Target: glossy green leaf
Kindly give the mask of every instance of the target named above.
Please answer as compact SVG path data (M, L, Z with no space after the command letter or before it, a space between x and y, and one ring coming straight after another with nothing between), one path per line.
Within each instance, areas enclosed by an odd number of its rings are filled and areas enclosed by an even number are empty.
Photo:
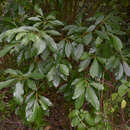
M0 90L7 87L12 83L16 80L15 79L11 79L9 80L0 82Z
M84 94L85 90L85 85L86 85L84 80L80 81L76 84L73 97L72 98L72 99L76 99L80 97L80 96Z
M25 85L21 82L17 82L15 88L13 95L15 99L18 104L22 104L23 102L23 96L24 92L23 85Z
M87 68L90 63L91 59L87 59L85 60L80 62L80 63L78 71L80 72L84 70L86 68Z
M5 46L1 51L0 49L0 57L2 57L6 55L15 45L9 45Z
M59 86L60 82L60 78L56 75L55 77L54 75L53 84L56 88Z
M58 31L54 30L47 30L46 33L47 33L54 36L60 36L61 35Z
M46 48L46 42L43 40L40 39L38 40L33 44L34 46L38 51L38 55L42 53Z
M80 60L83 60L90 59L90 57L88 53L89 52L84 52L80 58Z
M102 22L104 18L104 16L102 15L100 16L96 19L95 25L96 25Z
M52 106L53 105L51 101L47 98L43 96L40 96L40 100L46 105L48 106Z
M37 17L29 17L28 20L33 21L41 21L41 19Z
M94 119L92 117L89 113L90 112L86 112L85 115L85 121L91 126L95 125Z
M2 42L2 41L6 36L6 32L4 32L0 34L0 42Z
M97 110L101 109L100 108L100 104L97 96L96 95L96 94L93 88L89 87L87 87L85 95L86 100L91 103L92 106Z
M121 63L118 70L115 74L116 78L116 80L120 80L123 75L123 71L124 73L123 68L122 64Z
M111 56L108 60L107 58L106 67L106 69L110 69L113 68L116 58L115 56Z
M90 70L90 74L92 78L98 77L99 71L99 65L96 59L97 58L95 58L91 66Z
M104 65L106 62L106 58L101 57L97 57L97 59L100 63Z
M91 42L93 37L92 38L92 33L90 33L86 34L83 38L83 41L85 45L87 45Z
M26 110L26 115L27 121L32 122L36 121L38 117L38 113L40 112L40 107L37 101L35 100L31 100L31 101L27 103L26 109L25 112Z
M47 76L48 81L52 81L54 79L54 75L56 72L56 68L54 67L52 67L48 73Z
M80 125L79 123L77 130L86 130L86 126L81 123Z
M78 60L79 60L83 53L84 49L83 45L81 44L79 44L74 50L74 55L77 61Z
M127 76L130 76L130 68L128 64L124 61L123 60L123 65L124 71Z
M36 4L34 8L36 12L42 16L43 16L43 13L41 8L37 5Z
M48 109L48 106L41 100L39 100L39 102L41 106L44 111Z
M75 107L76 109L80 109L82 106L84 102L85 95L83 94L78 98L76 99L75 103Z
M92 32L95 28L96 26L95 25L91 25L87 30L87 32Z
M34 93L36 92L31 92L30 94L26 96L25 103L27 103L31 101L33 98L34 100Z
M16 40L22 40L20 39L26 35L26 33L25 32L21 32L16 35Z
M121 40L116 36L112 35L113 44L114 48L118 51L122 51L121 50L123 47Z
M72 119L71 123L72 127L78 126L79 123L80 125L80 120L76 117Z
M70 57L72 51L72 47L71 43L67 43L65 47L65 53L68 58Z
M104 88L103 84L97 83L95 82L93 82L89 84L99 90L104 90Z
M55 21L50 21L50 23L56 26L63 26L64 25L61 21L57 20L53 20Z
M13 75L18 75L18 72L15 70L8 68L10 69L5 70L5 74L6 73Z
M68 69L67 65L63 64L60 64L60 70L64 75L68 76L69 74L69 67Z
M48 35L45 34L44 37L48 44L47 44L51 51L56 52L57 50L57 46L54 40L52 39L54 38L52 38Z
M121 97L125 95L127 93L128 87L124 85L120 85L122 86L119 86L118 91L119 96L121 96Z
M99 37L97 37L95 43L97 48L100 44L101 44L103 40Z
M77 84L78 82L82 80L81 78L77 78L74 80L73 81L71 84L72 86Z
M45 75L40 73L40 72L35 71L27 75L29 77L33 79L40 80L38 79L42 79L46 76Z
M97 30L96 31L97 35L103 39L105 39L109 40L109 37L106 32L101 31Z
M33 90L37 90L37 89L36 85L34 81L30 79L28 79L27 82L28 87Z

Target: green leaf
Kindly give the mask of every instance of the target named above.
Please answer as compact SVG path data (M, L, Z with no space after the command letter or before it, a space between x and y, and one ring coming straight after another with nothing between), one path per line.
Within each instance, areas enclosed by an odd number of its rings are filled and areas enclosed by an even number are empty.
M4 47L0 52L0 57L2 57L6 55L15 45L8 45Z
M90 102L93 107L97 110L101 109L100 108L100 104L97 96L96 95L95 91L90 87L87 87L85 96L87 101Z
M93 37L92 38L92 33L89 33L83 37L83 41L85 45L87 45L91 42Z
M128 65L125 61L123 61L123 65L124 71L127 76L130 76L130 67Z
M17 34L15 39L18 40L22 40L20 39L26 35L26 33L25 32L21 32Z
M6 73L13 75L18 75L17 71L9 68L10 69L5 70L5 74Z
M36 121L38 117L38 113L40 112L40 107L37 101L35 100L30 100L32 101L28 102L25 110L26 111L26 115L27 121L32 122Z
M76 99L80 97L80 96L84 94L85 90L85 85L86 85L84 80L80 81L76 84L73 97L72 98L72 99Z
M42 79L46 76L45 75L40 73L41 72L35 71L26 75L28 76L26 77L29 77L33 79L40 80L38 79Z
M102 14L101 16L99 16L96 20L95 25L97 25L103 21L104 17Z
M83 45L81 44L79 44L74 50L74 55L77 61L78 60L79 60L83 53L84 49Z
M9 80L0 82L0 90L7 87L12 83L16 80L15 79L11 79Z
M35 27L31 26L22 26L18 29L21 29L23 32L23 30L27 32L29 31L38 32L40 31ZM34 33L34 35L35 35L35 34Z
M72 127L76 127L79 123L80 125L80 120L76 117L72 118L72 119L71 123Z
M98 83L94 82L90 83L90 85L91 85L97 89L100 90L104 90L104 88L103 84Z
M2 41L6 36L6 32L4 32L0 34L0 42L2 42Z
M86 128L82 123L78 125L78 129L76 130L86 130Z
M80 72L84 70L86 68L87 68L90 63L91 59L87 59L85 60L80 62L80 63L78 71Z
M92 32L95 28L96 26L95 25L91 25L87 30L87 32Z
M124 85L121 85L118 89L118 93L120 97L124 96L127 92L128 91L128 87Z
M86 52L84 52L80 58L80 60L83 60L90 59L90 57L88 53Z
M50 23L56 26L63 26L64 25L61 21L57 20L53 20L55 21L50 21Z
M75 107L76 109L80 109L82 106L84 102L85 95L83 94L78 98L76 99L75 103Z
M76 78L71 84L72 86L77 84L77 83L83 79L80 78Z
M42 100L39 100L39 102L41 106L44 111L48 109L48 106L45 104L44 103Z
M97 48L98 46L99 48L99 46L102 42L103 40L99 37L97 37L95 43Z
M34 120L32 117L33 113L33 109L34 103L35 101L33 97L32 100L30 100L27 104L25 109L26 115L27 122L28 121L33 122Z
M54 75L53 84L56 88L59 86L60 82L60 78L56 75L55 77Z
M111 56L108 60L107 58L106 66L106 70L107 69L113 68L116 58L115 56Z
M26 96L25 103L27 103L33 99L34 97L34 95L35 91L32 92L28 95Z
M97 59L100 63L104 65L106 62L106 58L101 57L97 57Z
M97 36L98 34L100 38L101 37L103 39L109 40L109 38L106 32L96 30Z
M123 68L122 64L120 64L118 72L115 73L116 79L116 80L120 80L123 75Z
M58 32L59 31L53 30L47 30L46 33L47 33L54 36L60 36L62 34Z
M28 79L27 82L28 87L33 90L37 90L37 89L36 85L34 81L30 79Z
M34 46L38 51L38 55L42 53L46 48L46 42L43 40L40 39L38 40L33 44Z
M65 53L68 58L70 57L72 51L72 47L71 43L67 43L65 47Z
M47 98L43 96L40 96L40 100L46 105L49 106L53 106L52 102Z
M95 125L94 119L92 117L89 113L88 110L85 114L85 121L91 126Z
M15 90L13 94L13 95L15 99L18 104L22 104L23 102L23 93L24 95L23 83L19 82L17 82L16 85Z
M41 21L41 19L37 17L31 17L29 18L28 19L28 20L33 21Z
M60 70L64 75L68 76L69 74L69 68L66 66L68 65L60 64Z
M54 40L53 41L53 37L52 39L49 35L44 34L44 36L43 36L47 42L48 44L48 46L52 52L56 52L57 50L57 46Z
M47 76L48 81L52 81L56 72L56 70L55 66L53 66L48 73Z
M91 126L93 126L100 122L102 118L101 117L100 115L92 115L87 111L85 114L85 121Z
M90 74L92 78L98 77L99 71L99 65L96 59L97 58L95 58L91 66L90 70Z
M42 16L43 16L43 13L41 8L37 5L36 4L34 8L36 12Z
M69 118L72 118L78 115L79 115L79 110L77 109L73 109L69 114Z
M118 51L122 51L121 50L123 47L121 40L116 36L112 35L113 44L114 48Z

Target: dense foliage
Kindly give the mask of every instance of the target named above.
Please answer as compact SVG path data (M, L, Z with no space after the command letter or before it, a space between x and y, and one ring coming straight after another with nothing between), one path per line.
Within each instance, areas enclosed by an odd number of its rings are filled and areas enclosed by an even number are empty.
M32 0L29 1L25 0L0 0L1 3L0 8L1 17L0 18L0 72L0 91L10 87L9 91L13 93L13 99L16 103L14 109L16 114L19 115L24 122L29 122L33 128L39 128L45 126L44 116L49 116L49 108L53 107L53 103L45 94L50 88L55 87L57 93L62 93L65 99L70 107L68 117L71 122L71 127L78 130L88 130L86 129L94 130L99 129L111 130L115 128L124 129L129 128L128 124L130 115L129 114L130 83L130 66L129 68L130 60L130 47L129 38L130 30L129 32L128 9L129 5L128 0L124 0L120 1L116 0L69 0L71 1L63 0L38 0L40 1Z

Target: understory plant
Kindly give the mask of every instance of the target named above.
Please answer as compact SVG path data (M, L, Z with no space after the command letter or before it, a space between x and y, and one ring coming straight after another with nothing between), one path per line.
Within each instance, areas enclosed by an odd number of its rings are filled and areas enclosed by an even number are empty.
M62 22L55 17L54 13L44 14L41 8L36 5L35 8L35 15L25 15L23 23L19 23L14 27L5 31L0 34L0 60L6 57L10 57L15 62L15 66L4 69L1 75L5 77L0 83L0 91L8 87L13 91L13 97L17 107L14 112L22 117L21 118L38 128L46 125L44 120L44 116L49 116L49 111L50 107L53 107L53 103L45 94L48 88L55 87L58 93L62 93L64 95L64 99L72 104L68 117L71 121L71 126L79 130L103 130L101 129L111 130L115 127L120 127L118 126L114 126L111 121L110 116L120 111L125 123L124 110L128 111L129 104L128 100L130 97L130 83L129 79L130 75L130 68L128 64L129 57L129 52L121 39L126 35L126 31L122 31L121 23L124 21L119 17L117 12L113 12L106 14L98 12L93 16L83 22L82 17L78 17L74 24L67 25L65 22ZM127 128L127 124L122 127ZM129 114L127 118L130 118Z

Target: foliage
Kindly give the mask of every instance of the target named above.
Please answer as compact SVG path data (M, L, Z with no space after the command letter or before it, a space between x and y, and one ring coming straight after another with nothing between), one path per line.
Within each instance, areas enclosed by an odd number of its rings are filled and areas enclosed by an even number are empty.
M128 36L129 32L127 28L128 24L124 22L127 15L127 11L124 12L123 8L116 10L119 6L124 7L128 7L128 0L122 1L121 3L115 0L110 1L106 0L103 2L99 0L94 4L94 0L86 5L86 0L78 1L74 0L67 2L62 0L48 1L39 1L38 4L41 5L41 8L37 5L35 0L30 1L22 0L8 0L6 1L1 1L6 5L1 5L3 13L2 20L0 27L2 30L0 36L0 61L4 61L7 57L14 60L14 64L10 65L8 64L5 69L0 69L5 72L0 75L4 77L0 84L0 90L3 90L10 86L13 91L13 96L17 106L16 114L21 115L22 120L35 124L36 128L46 125L43 116L49 115L49 108L53 106L53 104L48 97L44 97L45 91L48 87L55 87L59 93L62 93L67 101L72 103L73 107L71 109L69 116L71 120L71 125L79 130L92 129L112 129L116 126L111 119L112 114L117 118L116 113L120 111L124 124L125 122L125 127L128 127L124 118L128 119L129 116L124 115L124 108L127 112L129 107L128 99L130 96L130 82L129 78L130 74L129 59L129 49ZM109 10L111 5L114 11ZM71 15L67 19L67 13ZM87 19L86 17L86 13L88 10ZM65 7L70 4L72 6ZM15 8L9 8L13 6Z

